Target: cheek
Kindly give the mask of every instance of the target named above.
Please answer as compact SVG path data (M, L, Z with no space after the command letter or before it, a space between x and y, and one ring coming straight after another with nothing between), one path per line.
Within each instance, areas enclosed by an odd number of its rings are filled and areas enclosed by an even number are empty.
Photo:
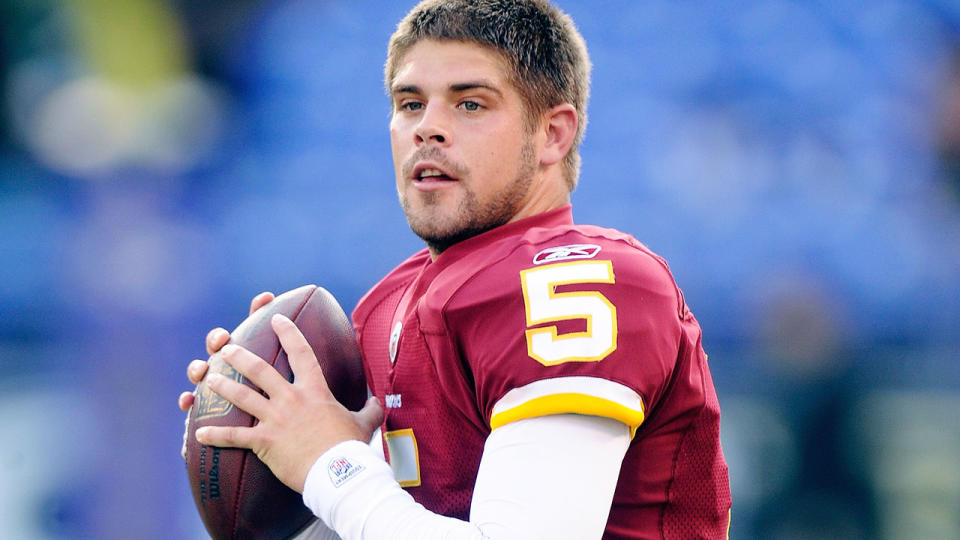
M400 183L402 174L401 169L402 169L405 153L405 147L402 143L402 137L400 133L391 126L390 133L392 155L394 164L396 179L397 183Z
M499 137L495 143L488 143L484 145L485 151L480 154L482 157L483 167L490 177L490 181L496 184L503 185L510 183L518 171L523 165L523 148L524 141L519 137Z
M391 147L393 155L396 158L400 149L401 143L401 133L399 129L392 122L389 129L390 137Z

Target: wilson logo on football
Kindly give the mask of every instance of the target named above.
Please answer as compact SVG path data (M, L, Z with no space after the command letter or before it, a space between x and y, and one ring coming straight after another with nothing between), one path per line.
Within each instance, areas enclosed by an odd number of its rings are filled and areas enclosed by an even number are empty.
M596 257L601 250L601 246L590 244L573 244L569 245L548 248L541 251L533 258L533 263L537 265L562 261L580 259L588 259Z

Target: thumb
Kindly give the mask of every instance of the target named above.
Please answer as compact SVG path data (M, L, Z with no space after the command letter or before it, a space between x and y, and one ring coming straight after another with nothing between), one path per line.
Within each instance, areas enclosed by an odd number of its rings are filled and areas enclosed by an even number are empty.
M360 428L369 439L377 428L383 423L385 416L384 411L380 404L379 400L375 396L371 396L362 409L354 414L355 420Z

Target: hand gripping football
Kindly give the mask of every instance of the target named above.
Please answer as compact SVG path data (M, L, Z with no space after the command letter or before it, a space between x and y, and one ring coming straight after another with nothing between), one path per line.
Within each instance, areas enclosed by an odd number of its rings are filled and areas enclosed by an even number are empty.
M282 484L251 450L209 447L199 444L195 437L196 428L207 426L253 426L257 420L206 388L204 380L196 388L194 404L189 413L186 446L186 466L193 496L203 522L213 539L288 538L310 522L313 513L303 505L301 495ZM365 403L367 393L360 353L351 325L341 307L329 292L314 285L306 285L283 294L253 313L233 331L229 342L245 347L265 360L291 382L293 377L287 358L270 324L271 315L278 313L285 315L297 325L315 352L331 391L342 404L352 411L359 411ZM216 355L210 358L209 373L217 372L256 388Z

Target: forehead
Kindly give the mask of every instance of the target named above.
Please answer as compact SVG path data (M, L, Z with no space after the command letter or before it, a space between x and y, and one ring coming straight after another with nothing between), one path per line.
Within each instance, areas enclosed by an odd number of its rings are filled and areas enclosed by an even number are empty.
M472 43L456 41L442 41L431 39L423 39L414 45L401 57L391 85L391 90L404 86L415 85L419 87L427 84L443 86L482 79L496 84L504 90L509 88L508 64L499 52L492 48Z

